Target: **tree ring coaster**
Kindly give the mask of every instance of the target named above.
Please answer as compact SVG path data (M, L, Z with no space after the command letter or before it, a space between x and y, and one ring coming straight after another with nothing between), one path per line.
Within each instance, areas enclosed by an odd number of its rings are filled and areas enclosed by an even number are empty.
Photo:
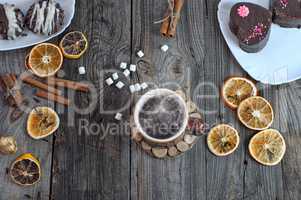
M144 151L155 158L162 159L174 158L181 155L186 152L193 148L199 139L203 134L204 130L204 124L202 120L201 114L198 112L197 107L191 100L187 100L183 92L181 91L176 91L183 95L188 107L190 119L186 128L185 132L179 137L173 141L168 143L156 143L146 140L136 127L133 122L133 118L131 118L131 139ZM193 123L197 120L197 126Z

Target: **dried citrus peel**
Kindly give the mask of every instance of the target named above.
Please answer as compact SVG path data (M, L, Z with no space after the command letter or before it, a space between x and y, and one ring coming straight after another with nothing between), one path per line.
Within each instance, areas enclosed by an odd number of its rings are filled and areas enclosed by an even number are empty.
M256 96L258 92L258 91L255 84L250 80L246 78L242 77L232 77L225 81L225 82L222 88L222 96L224 101L230 108L235 109L237 108L240 103L241 102L245 99L252 96Z
M30 153L26 153L17 158L12 164L10 170L10 175L13 181L17 184L24 186L30 186L36 183L40 180L41 174L41 170L39 161L31 154Z
M257 96L253 97L250 97L241 102L238 108L237 113L240 121L247 127L254 130L262 130L266 129L271 126L272 122L273 124L274 115L272 107L268 101L261 97Z
M221 124L211 129L207 137L207 141L208 147L212 153L218 156L225 156L230 154L235 151L239 144L240 139L238 133L234 128L229 125L225 124Z
M264 165L268 165L270 166L278 164L282 159L285 153L286 149L285 141L281 134L276 130L272 129L269 129L262 131L253 136L249 144L249 151L251 155L255 160Z

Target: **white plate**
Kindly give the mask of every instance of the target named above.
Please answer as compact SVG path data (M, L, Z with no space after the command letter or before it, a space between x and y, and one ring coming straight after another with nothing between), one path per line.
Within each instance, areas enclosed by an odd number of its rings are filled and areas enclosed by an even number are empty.
M255 3L263 6L269 8L269 0L221 0L218 7L218 18L221 30L228 45L232 53L244 70L248 72L253 78L264 83L276 85L293 81L301 78L301 58L300 54L301 38L301 29L296 29L282 28L276 24L272 24L271 33L270 38L265 48L261 51L257 53L246 53L239 48L238 41L234 34L230 30L228 24L231 7L236 3L242 1Z
M14 40L0 40L0 51L6 51L11 50L18 49L31 46L40 43L44 42L51 39L52 38L57 36L63 32L71 23L75 10L75 0L56 0L61 6L64 11L64 23L59 32L56 33L50 36L44 36L36 34L33 33L27 30L24 32L28 35L24 37L20 37ZM16 6L17 7L21 9L24 15L26 15L26 13L30 6L35 2L37 2L37 0L0 0L0 3L6 3L15 4Z

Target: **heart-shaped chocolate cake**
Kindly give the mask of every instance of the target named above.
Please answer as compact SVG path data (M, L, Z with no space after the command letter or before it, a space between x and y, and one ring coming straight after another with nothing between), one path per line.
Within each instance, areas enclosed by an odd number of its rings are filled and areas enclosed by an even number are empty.
M271 0L272 2L272 9L271 7L273 14L273 22L280 25L281 27L294 28L301 28L301 0Z
M234 5L231 10L230 17L230 21L229 26L232 32L235 34L239 41L240 48L245 51L251 53L255 53L263 49L266 45L269 38L271 28L272 18L272 13L267 9L261 6L252 3L242 2Z

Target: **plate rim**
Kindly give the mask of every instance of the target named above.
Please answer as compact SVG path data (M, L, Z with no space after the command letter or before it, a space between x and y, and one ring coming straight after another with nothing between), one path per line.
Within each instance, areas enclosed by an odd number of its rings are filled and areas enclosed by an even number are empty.
M285 83L290 83L297 80L301 78L301 76L299 76L292 78L287 78L287 80L283 81L283 79L278 80L274 79L271 83L271 81L266 79L262 79L251 73L247 68L243 66L239 60L237 59L232 50L229 46L227 39L225 37L226 33L225 35L223 28L222 30L222 23L220 17L221 19L220 13L221 15L221 10L222 2L226 1L224 0L220 0L218 5L217 12L217 16L218 20L219 28L221 32L225 42L232 55L239 64L242 69L254 79L264 84L276 85L287 84Z
M69 14L71 14L69 19L60 31L52 35L51 35L44 39L42 39L37 42L35 42L29 43L25 45L21 45L17 47L11 47L1 48L1 45L0 48L0 52L10 51L15 50L21 49L29 47L45 42L58 36L61 34L70 26L75 14L75 8L76 0L70 0L72 4L71 4L70 8L72 8L71 13ZM17 42L18 40L16 39L15 41Z

